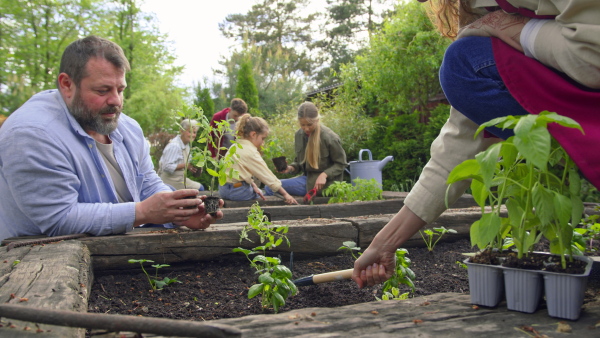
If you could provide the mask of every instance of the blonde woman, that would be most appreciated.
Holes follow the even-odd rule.
[[[376,285],[390,278],[395,269],[395,250],[425,225],[434,221],[446,208],[446,201],[450,204],[463,194],[469,183],[453,185],[446,196],[448,174],[458,164],[473,157],[501,138],[510,137],[512,130],[488,129],[474,138],[475,132],[480,124],[498,116],[534,114],[546,110],[570,117],[580,123],[586,134],[553,127],[549,130],[573,159],[590,182],[600,189],[600,161],[594,151],[600,143],[600,121],[598,117],[600,97],[600,0],[431,0],[434,16],[442,33],[456,39],[446,51],[440,72],[441,85],[452,107],[449,118],[431,147],[431,159],[422,171],[420,178],[404,201],[404,206],[375,237],[370,245],[355,263],[353,278],[359,287]]]
[[[302,175],[289,179],[281,180],[284,188],[292,195],[302,196],[312,189],[316,189],[318,195],[334,181],[342,181],[344,169],[347,165],[345,152],[342,146],[340,138],[335,132],[320,123],[320,117],[317,107],[311,102],[305,102],[298,107],[298,121],[301,127],[295,134],[295,160],[282,173],[294,174],[302,172]],[[267,196],[272,194],[271,190],[265,189]]]
[[[248,114],[244,114],[239,118],[236,128],[236,134],[237,142],[241,147],[236,147],[235,162],[232,168],[238,171],[240,176],[239,179],[229,177],[226,184],[219,187],[220,198],[232,200],[251,200],[260,198],[265,199],[262,192],[256,184],[254,180],[255,178],[274,191],[276,191],[283,196],[286,204],[297,204],[297,202],[282,186],[281,182],[270,170],[264,161],[259,151],[264,144],[264,140],[268,137],[269,131],[269,127],[265,120],[259,117],[254,117]]]

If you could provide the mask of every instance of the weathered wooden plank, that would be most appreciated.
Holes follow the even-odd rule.
[[[92,237],[81,239],[90,248],[95,269],[124,269],[128,267],[127,261],[132,258],[139,259],[144,258],[163,263],[172,263],[201,260],[208,260],[232,253],[232,249],[241,246],[251,248],[258,245],[247,242],[240,246],[239,232],[245,223],[216,224],[203,231],[161,230],[152,231],[137,229],[127,235],[104,237]],[[394,215],[388,214],[380,217],[351,217],[334,220],[326,224],[311,224],[311,220],[315,222],[321,218],[308,218],[303,220],[304,225],[294,225],[292,221],[287,235],[293,247],[281,246],[275,250],[274,254],[293,252],[299,258],[336,254],[344,241],[354,241],[364,250],[376,235]],[[457,234],[445,234],[442,241],[451,241],[469,236],[470,225],[479,217],[479,211],[476,207],[466,209],[451,209],[443,213],[437,221],[426,227],[430,228],[442,226],[456,230]],[[424,245],[421,235],[417,233],[402,246],[408,248]],[[284,225],[287,221],[275,221]],[[254,243],[258,243],[258,239],[254,237]]]
[[[225,202],[224,208],[248,208],[257,202],[261,207],[272,206],[284,206],[286,205],[283,200],[274,196],[265,196],[266,200],[259,199],[255,200],[241,201],[224,200]],[[408,192],[399,192],[383,191],[382,194],[383,199],[387,200],[390,199],[399,199],[403,200],[407,196]],[[315,196],[311,201],[311,205],[320,205],[327,204],[330,198],[326,197]],[[299,203],[303,203],[303,196],[294,196]],[[475,204],[471,204],[470,206]]]
[[[260,207],[265,211],[269,212],[274,220],[292,220],[308,218],[337,218],[381,214],[397,213],[403,205],[403,199],[389,199],[391,200],[373,201],[366,201],[347,203],[326,204],[312,205],[296,205],[270,206]],[[223,210],[225,216],[221,222],[234,223],[247,221],[247,215],[250,208],[228,208]]]
[[[83,312],[87,312],[87,300],[92,281],[92,275],[90,253],[86,246],[80,242],[71,240],[53,244],[19,247],[8,252],[4,251],[0,254],[1,259],[9,261],[10,270],[3,266],[3,270],[8,277],[0,288],[0,302],[31,307]],[[85,330],[81,329],[35,323],[17,320],[5,320],[10,321],[14,328],[4,325],[0,330],[0,336],[5,336],[19,332],[18,336],[35,333],[38,329],[57,337],[81,337],[85,336]],[[20,257],[20,263],[13,265],[10,261],[14,257]]]
[[[452,241],[469,236],[470,225],[481,216],[478,208],[468,208],[466,209],[450,209],[445,212],[434,222],[428,225],[423,229],[428,229],[443,226],[447,229],[457,230],[457,234],[445,234],[442,240],[448,241]],[[381,216],[383,217],[365,219],[356,221],[360,230],[358,244],[362,249],[366,249],[376,235],[390,220],[393,215]],[[424,240],[418,232],[401,246],[407,248],[412,247],[422,247],[424,244]]]
[[[34,320],[39,323],[57,324],[62,326],[86,328],[117,332],[124,331],[132,331],[140,334],[145,333],[185,337],[224,338],[241,336],[241,331],[233,327],[220,324],[208,325],[202,323],[186,320],[178,320],[158,318],[94,313],[84,313],[72,311],[57,310],[45,308],[41,309],[9,304],[0,304],[0,316],[10,318],[16,318],[22,320]]]
[[[475,307],[470,304],[470,295],[455,293],[442,293],[405,300],[376,301],[333,308],[308,308],[276,314],[247,316],[241,318],[223,319],[206,322],[231,325],[241,330],[244,338],[261,337],[447,337],[452,338],[475,337],[528,337],[532,334],[522,329],[523,326],[533,327],[542,336],[552,337],[566,335],[574,337],[598,337],[597,321],[600,316],[600,300],[586,304],[579,321],[568,321],[571,333],[557,333],[558,320],[548,316],[546,310],[539,310],[531,315],[509,310],[501,304],[498,308]]]
[[[248,248],[258,246],[258,238],[252,237],[254,243],[247,242],[240,244],[240,233],[243,223],[216,224],[203,231],[183,231],[179,230],[159,231],[134,231],[125,235],[102,237],[90,237],[80,240],[87,245],[91,253],[95,269],[125,269],[131,267],[126,263],[130,259],[149,259],[163,263],[171,263],[210,259],[232,253],[232,249],[241,246]],[[283,245],[278,247],[274,254],[294,251],[300,253],[308,252],[318,255],[334,254],[345,240],[358,238],[358,230],[349,222],[333,221],[326,225],[290,225],[287,236],[291,243],[290,249]]]

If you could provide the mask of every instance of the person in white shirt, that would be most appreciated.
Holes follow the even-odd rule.
[[[185,172],[186,165],[189,172],[196,173],[199,169],[191,165],[191,160],[190,145],[196,137],[198,129],[198,122],[194,120],[186,119],[181,122],[180,134],[173,138],[165,148],[160,159],[158,172],[163,182],[170,185],[177,190],[184,189],[196,189],[201,191],[205,190],[202,184],[186,177]]]

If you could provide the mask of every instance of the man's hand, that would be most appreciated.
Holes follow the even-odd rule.
[[[198,206],[202,205],[202,200],[197,198],[198,190],[192,189],[183,189],[178,191],[156,193],[145,200],[141,202],[136,203],[135,210],[135,217],[134,226],[138,226],[147,223],[151,223],[162,224],[172,222],[183,222],[188,220],[193,216],[199,213]]]
[[[484,16],[472,23],[460,29],[458,35],[458,39],[467,36],[482,36],[497,37],[514,48],[522,52],[524,51],[520,43],[520,36],[523,28],[530,19],[517,14],[509,14],[501,10],[497,10]]]
[[[190,217],[187,221],[181,222],[175,222],[176,225],[181,226],[185,226],[190,229],[207,229],[210,225],[223,218],[224,214],[221,210],[218,210],[216,218],[206,213],[203,202],[198,208],[198,213]],[[224,202],[221,198],[219,201],[219,208],[223,207]],[[207,196],[202,196],[201,199],[204,200]]]

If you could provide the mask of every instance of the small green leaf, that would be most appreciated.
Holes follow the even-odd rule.
[[[450,184],[467,179],[475,178],[481,180],[480,171],[480,164],[474,159],[466,160],[458,165],[451,171],[449,175],[446,183]]]
[[[564,225],[568,224],[571,219],[571,215],[572,210],[571,199],[556,192],[554,194],[554,206],[557,217],[560,225]]]
[[[486,187],[490,189],[492,185],[492,178],[494,173],[495,173],[499,158],[499,156],[502,144],[500,143],[496,143],[491,146],[483,152],[479,153],[475,157],[480,166],[480,171],[483,182]]]
[[[530,161],[536,167],[543,171],[547,171],[547,164],[550,158],[551,138],[550,134],[546,128],[538,127],[529,130],[518,138],[516,134],[513,141],[518,150],[526,160]],[[515,134],[517,130],[515,128]]]
[[[273,270],[277,273],[280,274],[281,278],[291,278],[292,276],[292,272],[286,266],[280,265],[276,265]]]
[[[261,274],[258,279],[259,282],[263,284],[269,284],[274,283],[274,279],[272,277],[270,273],[266,272],[266,273]]]
[[[262,284],[256,284],[252,286],[251,286],[248,292],[248,297],[249,299],[253,298],[258,295],[261,294],[264,288],[264,285]]]
[[[550,223],[554,217],[554,212],[555,204],[554,200],[553,193],[544,187],[545,186],[537,185],[532,189],[532,201],[536,211],[536,214],[540,220],[541,224],[545,225]]]
[[[212,176],[215,177],[219,177],[219,173],[214,170],[210,168],[206,168],[207,173]]]

